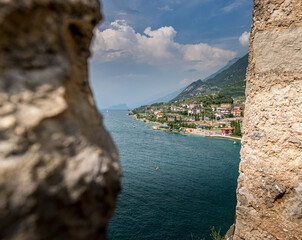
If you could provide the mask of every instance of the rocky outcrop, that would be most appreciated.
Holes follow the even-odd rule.
[[[0,173],[0,239],[105,239],[106,227],[114,209],[117,195],[120,189],[120,169],[117,150],[103,126],[101,117],[97,111],[88,82],[87,59],[90,55],[89,48],[95,26],[101,18],[99,0],[0,0]]]
[[[238,182],[235,233],[233,239],[237,240],[242,239],[300,240],[302,235],[302,109],[302,0],[254,0],[253,24],[250,41],[249,64],[247,75],[246,105],[245,116],[243,127],[244,135],[242,142],[240,173]]]

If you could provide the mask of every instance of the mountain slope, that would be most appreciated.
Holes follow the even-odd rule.
[[[227,69],[240,59],[241,58],[235,58],[231,60],[227,63],[227,65],[220,69],[218,71],[213,74],[209,76],[202,80],[204,81],[204,82],[210,79],[215,77],[217,75],[223,71]]]
[[[225,95],[236,97],[240,96],[244,96],[245,92],[245,81],[246,69],[248,65],[248,54],[238,60],[233,64],[223,71],[219,70],[215,77],[211,78],[206,81],[199,80],[191,84],[182,92],[175,98],[172,101],[183,99],[194,96],[204,94],[209,94],[217,92],[221,92]]]

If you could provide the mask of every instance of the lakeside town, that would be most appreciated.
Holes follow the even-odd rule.
[[[159,130],[168,131],[175,133],[190,134],[194,134],[209,137],[219,137],[237,140],[241,140],[241,126],[244,114],[245,103],[245,99],[237,99],[219,94],[212,94],[183,99],[167,103],[157,103],[150,105],[142,106],[129,112],[129,115],[134,116],[136,120],[147,122],[152,124],[151,128]]]

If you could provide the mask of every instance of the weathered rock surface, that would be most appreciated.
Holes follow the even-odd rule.
[[[109,135],[102,125],[102,119],[97,111],[88,82],[87,59],[90,55],[89,48],[95,26],[101,18],[99,0],[0,0],[0,192],[0,239],[105,239],[106,227],[114,209],[117,195],[120,189],[120,178],[121,174],[117,151]]]
[[[302,234],[302,126],[302,0],[254,0],[253,23],[250,42],[250,56],[247,77],[247,87],[246,94],[247,98],[243,130],[244,134],[241,153],[240,175],[238,180],[236,217],[234,239],[259,240],[268,239],[277,240],[301,240]]]

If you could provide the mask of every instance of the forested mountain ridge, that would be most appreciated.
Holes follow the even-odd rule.
[[[199,80],[192,83],[185,89],[175,98],[172,101],[189,98],[198,95],[217,93],[219,92],[225,95],[236,97],[244,97],[245,93],[245,85],[246,87],[245,79],[246,71],[248,64],[248,53],[246,55],[239,59],[233,64],[223,71],[219,70],[217,75],[214,74],[214,77],[209,79],[205,81]]]

